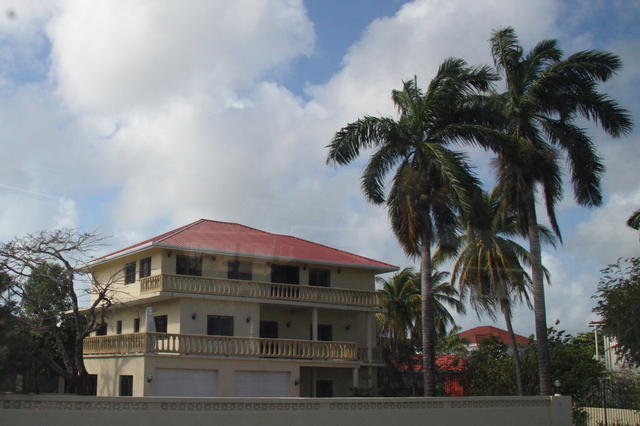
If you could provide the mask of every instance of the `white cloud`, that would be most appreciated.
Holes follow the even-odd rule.
[[[301,1],[264,1],[246,0],[229,2],[167,1],[136,1],[91,2],[71,0],[64,2],[60,12],[47,28],[52,42],[52,70],[61,96],[82,111],[114,113],[125,113],[128,109],[141,106],[154,107],[157,103],[178,98],[196,99],[200,96],[226,98],[238,89],[245,89],[267,70],[281,66],[297,56],[310,53],[314,42],[314,33]]]

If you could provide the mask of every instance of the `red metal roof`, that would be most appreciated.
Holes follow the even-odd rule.
[[[314,261],[322,263],[350,265],[377,269],[381,271],[389,271],[398,270],[396,266],[344,251],[288,235],[275,234],[249,227],[241,224],[202,219],[197,221],[151,238],[93,260],[92,264],[98,263],[120,255],[152,246],[182,248],[186,250],[198,250],[253,255],[269,258],[281,258],[304,261]]]
[[[492,326],[481,326],[460,332],[458,335],[472,343],[477,344],[483,340],[493,336],[499,338],[502,343],[509,345],[510,343],[510,339],[508,331]],[[523,346],[528,346],[529,339],[521,335],[515,334],[516,344]]]

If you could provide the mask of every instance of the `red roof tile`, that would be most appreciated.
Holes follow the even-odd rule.
[[[198,250],[251,255],[269,258],[281,258],[304,261],[314,261],[322,263],[349,265],[372,268],[383,272],[397,270],[397,266],[375,260],[292,236],[271,233],[239,224],[202,219],[197,221],[151,238],[128,247],[95,259],[90,263],[95,264],[123,254],[151,246],[180,248],[192,250]]]
[[[510,339],[508,331],[492,326],[481,326],[460,332],[458,335],[472,343],[477,344],[483,340],[493,336],[498,337],[502,343],[509,345]],[[516,342],[519,345],[524,346],[528,346],[529,339],[521,335],[515,334]]]

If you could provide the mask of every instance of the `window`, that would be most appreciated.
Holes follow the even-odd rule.
[[[212,335],[233,336],[233,316],[227,316],[209,315],[207,318],[207,334]]]
[[[154,316],[154,320],[156,332],[160,332],[165,333],[167,332],[168,319],[167,315],[160,315],[158,316]]]
[[[133,376],[131,375],[121,375],[119,376],[120,382],[120,391],[119,396],[132,396],[133,386]]]
[[[198,256],[176,255],[176,274],[184,275],[201,276],[202,274],[202,256]]]
[[[309,268],[309,285],[313,286],[317,286],[330,287],[330,269]]]
[[[299,266],[283,265],[273,264],[271,267],[271,282],[276,283],[299,284]]]
[[[122,334],[122,320],[118,320],[116,324],[116,334]]]
[[[96,336],[102,336],[107,335],[107,323],[103,323],[99,325],[97,330],[96,331]]]
[[[278,321],[260,321],[260,338],[278,338]]]
[[[88,384],[87,391],[87,395],[93,395],[93,396],[97,395],[97,375],[95,374],[88,374],[87,378]]]
[[[134,262],[130,262],[125,265],[124,273],[125,277],[125,284],[130,284],[135,282],[136,276],[136,263]]]
[[[332,325],[320,324],[318,324],[318,340],[321,341],[332,341]]]
[[[250,262],[242,261],[228,261],[228,279],[251,280],[252,278],[252,266]]]
[[[146,257],[148,258],[141,259],[139,262],[139,266],[140,270],[139,274],[140,278],[142,278],[147,277],[151,275],[151,257]]]
[[[134,318],[133,327],[133,329],[134,333],[138,333],[140,328],[140,318]]]
[[[329,380],[317,380],[316,383],[316,397],[333,397],[333,381]]]

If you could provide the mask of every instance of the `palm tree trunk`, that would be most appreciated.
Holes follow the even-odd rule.
[[[541,255],[541,247],[535,207],[534,187],[532,185],[529,189],[527,196],[528,236],[530,248],[531,263],[532,275],[532,288],[534,303],[535,327],[540,390],[541,395],[551,395],[551,373],[550,358],[547,337],[547,327],[542,264]]]
[[[504,314],[506,326],[509,333],[510,339],[510,345],[513,353],[515,368],[517,391],[519,396],[523,396],[523,389],[521,375],[521,371],[520,356],[515,338],[515,334],[513,330],[511,319],[511,315],[510,302],[504,299],[501,300],[503,314]]]
[[[421,256],[421,284],[422,314],[422,336],[423,358],[424,392],[424,396],[430,397],[435,396],[435,331],[433,311],[433,305],[432,284],[431,280],[432,272],[432,263],[430,249],[430,238],[424,238],[422,243]]]

